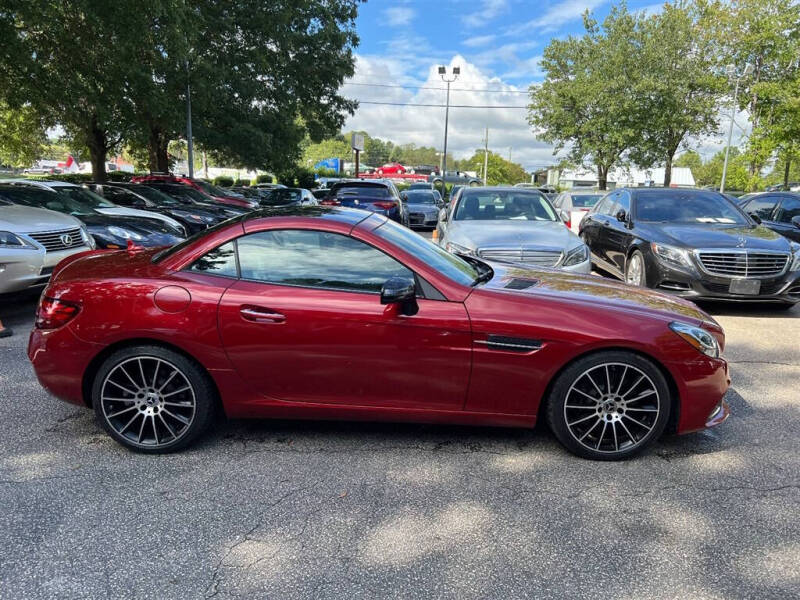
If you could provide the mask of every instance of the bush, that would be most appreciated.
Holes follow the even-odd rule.
[[[50,176],[45,176],[35,179],[45,180],[45,181],[49,180],[62,181],[70,183],[79,184],[91,182],[95,179],[88,173],[66,173],[64,174],[58,174]]]
[[[223,176],[218,176],[213,179],[211,183],[214,185],[227,188],[227,187],[231,187],[234,183],[234,181],[232,177],[221,175]]]
[[[327,168],[321,168],[315,169],[315,173],[320,177],[339,177],[340,175],[335,169]]]
[[[272,175],[268,174],[258,174],[255,180],[256,184],[261,183],[274,183]]]
[[[107,177],[109,181],[126,182],[130,180],[136,174],[132,173],[123,171],[112,171],[107,173]]]
[[[251,185],[251,180],[249,179],[238,179],[234,182],[236,186],[241,186],[246,187]]]
[[[315,186],[315,174],[312,170],[302,167],[289,167],[284,171],[277,174],[278,178],[278,182],[289,187],[297,187],[310,189]]]

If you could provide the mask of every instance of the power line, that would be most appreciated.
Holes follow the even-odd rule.
[[[395,106],[428,107],[445,108],[446,104],[420,103],[393,102],[356,100],[360,104],[382,105]],[[450,108],[462,108],[485,109],[527,109],[529,106],[511,105],[460,105],[450,104]]]
[[[357,82],[344,82],[343,85],[390,88],[446,91],[446,88],[439,87],[425,86],[402,85],[396,84],[384,84]],[[458,88],[451,88],[451,91],[465,91],[483,93],[518,94],[528,94],[528,90],[512,90],[490,89]]]

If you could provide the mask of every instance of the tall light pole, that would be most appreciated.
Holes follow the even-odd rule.
[[[729,158],[729,154],[732,138],[732,134],[734,125],[737,106],[738,91],[741,80],[752,72],[752,66],[749,62],[741,73],[737,73],[735,65],[731,64],[727,66],[726,71],[727,75],[731,79],[735,78],[735,84],[732,108],[726,146],[720,189],[720,193],[724,193]]]
[[[186,126],[187,144],[188,176],[192,179],[194,174],[193,163],[193,143],[192,126],[191,103],[191,94],[189,68],[189,62],[187,59],[186,64],[187,79],[186,92],[186,114],[187,122]]]
[[[444,66],[439,66],[438,71],[443,81],[447,83],[446,104],[445,126],[444,133],[444,145],[442,175],[441,195],[443,199],[445,198],[446,188],[447,146],[449,111],[449,106],[450,84],[455,81],[460,73],[460,67],[452,67],[451,77],[447,77],[447,68]]]

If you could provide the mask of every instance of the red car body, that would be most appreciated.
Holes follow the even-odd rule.
[[[672,430],[682,434],[719,423],[729,414],[722,397],[730,383],[726,361],[701,354],[668,328],[675,319],[707,329],[723,346],[724,334],[714,320],[689,302],[595,277],[556,272],[531,271],[493,263],[494,277],[483,285],[466,286],[453,281],[417,257],[374,233],[386,217],[340,208],[315,207],[314,216],[302,211],[267,217],[260,211],[231,221],[203,236],[192,240],[160,262],[154,262],[154,251],[91,252],[61,262],[43,296],[74,306],[76,315],[60,328],[32,330],[28,353],[40,383],[56,397],[78,405],[89,405],[92,380],[103,360],[115,349],[142,342],[160,345],[193,358],[211,376],[227,416],[408,421],[533,427],[554,378],[574,360],[600,350],[624,349],[649,358],[662,370],[673,395]],[[274,229],[308,229],[337,233],[358,239],[396,258],[439,291],[441,300],[418,299],[419,312],[409,317],[395,305],[381,305],[373,294],[267,284],[185,270],[194,260],[223,243],[250,233]],[[487,343],[491,336],[541,340],[541,348],[534,352],[497,351]],[[505,285],[520,277],[536,278],[537,285],[523,290],[509,290]],[[270,311],[264,320],[244,318],[245,308]]]
[[[406,168],[402,165],[398,163],[387,163],[376,169],[376,173],[380,176],[385,175],[405,174],[407,172]]]
[[[171,175],[154,175],[137,176],[130,179],[134,183],[144,183],[157,181],[162,182],[176,183],[189,186],[208,196],[210,200],[223,204],[251,209],[256,207],[257,203],[245,198],[227,195],[210,193],[204,185],[205,182],[200,182],[193,178]]]

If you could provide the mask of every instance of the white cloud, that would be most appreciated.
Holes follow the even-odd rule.
[[[587,10],[592,10],[601,5],[606,4],[608,0],[564,0],[550,6],[535,18],[524,23],[510,27],[505,31],[506,35],[519,35],[534,31],[538,34],[556,30],[580,17]]]
[[[474,36],[466,39],[462,41],[462,44],[467,47],[477,47],[484,46],[492,42],[496,39],[496,35],[490,34],[491,35]]]
[[[388,25],[393,26],[404,26],[410,24],[416,14],[414,9],[406,6],[400,6],[388,8],[383,12]]]
[[[510,149],[512,159],[530,170],[558,162],[552,155],[552,146],[536,139],[527,122],[526,108],[491,109],[451,108],[448,137],[448,152],[459,158],[470,157],[476,149],[483,147],[484,128],[489,127],[489,149],[507,157]],[[346,86],[342,89],[347,96],[363,100],[440,105],[445,103],[444,85],[436,70],[437,61],[409,70],[407,63],[394,57],[370,56],[358,55],[354,81],[396,82],[400,81],[429,89],[378,88]],[[444,129],[444,107],[391,106],[362,104],[344,126],[345,130],[359,129],[367,131],[370,135],[402,144],[407,143],[442,148]],[[491,77],[477,65],[456,54],[448,64],[461,66],[461,74],[451,88],[451,105],[489,105],[524,106],[528,104],[527,88],[510,84],[499,77]]]
[[[472,13],[462,16],[462,22],[465,26],[472,27],[478,27],[485,24],[499,16],[509,9],[509,5],[508,0],[483,0],[480,8]]]

